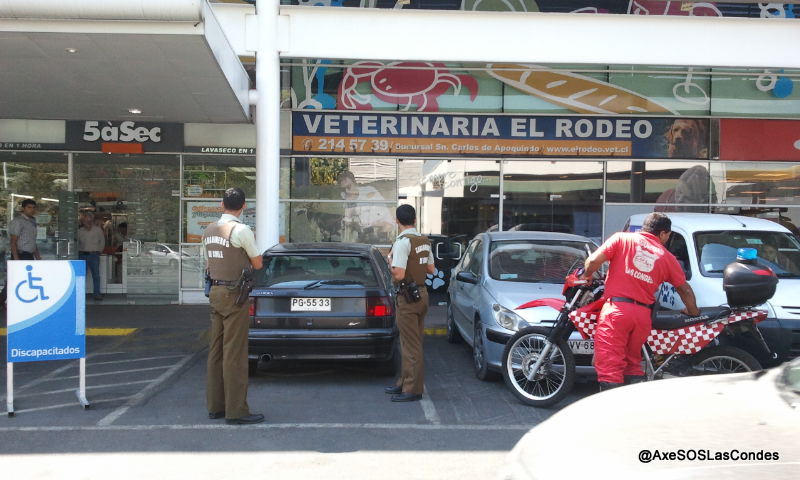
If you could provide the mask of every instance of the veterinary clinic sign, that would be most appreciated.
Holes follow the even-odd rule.
[[[563,117],[508,115],[483,115],[339,112],[317,112],[295,111],[292,118],[292,150],[297,154],[341,153],[346,154],[387,154],[409,156],[476,156],[670,158],[707,158],[708,121],[703,119],[608,117]]]

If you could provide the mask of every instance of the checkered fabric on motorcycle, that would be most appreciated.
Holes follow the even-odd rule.
[[[691,325],[687,327],[671,330],[652,330],[647,342],[655,354],[665,355],[674,353],[681,354],[695,354],[716,338],[726,325],[749,319],[754,319],[758,322],[766,318],[767,311],[745,311],[736,313],[717,323],[710,325],[703,323]]]
[[[576,310],[569,314],[570,318],[577,330],[583,337],[585,339],[593,338],[597,327],[597,321],[599,313],[583,311],[581,310]]]
[[[647,342],[655,354],[667,355],[672,353],[685,354],[693,354],[698,352],[714,339],[724,329],[726,325],[749,319],[753,319],[758,322],[766,318],[767,312],[763,311],[743,311],[735,314],[720,322],[710,325],[703,323],[691,325],[687,327],[671,330],[651,330]],[[589,311],[583,311],[579,309],[570,313],[570,318],[576,328],[585,339],[592,338],[596,330],[599,312]]]

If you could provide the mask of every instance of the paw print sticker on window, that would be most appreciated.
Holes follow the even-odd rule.
[[[435,290],[439,288],[445,284],[444,277],[444,273],[437,268],[433,275],[427,273],[426,277],[425,284],[429,286]]]

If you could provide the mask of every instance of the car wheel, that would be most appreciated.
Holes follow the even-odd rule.
[[[463,339],[457,328],[455,324],[452,302],[448,302],[447,307],[447,341],[452,344],[462,343]]]
[[[489,381],[497,378],[497,373],[489,369],[488,361],[486,357],[486,352],[480,320],[476,318],[475,323],[475,330],[473,340],[473,358],[475,373],[477,378],[483,381]]]

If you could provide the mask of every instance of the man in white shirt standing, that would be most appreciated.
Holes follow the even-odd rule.
[[[94,300],[102,300],[102,295],[100,289],[100,274],[99,269],[100,253],[105,247],[105,236],[103,230],[94,224],[94,214],[86,212],[81,217],[81,228],[78,229],[77,235],[79,259],[85,261],[87,268],[91,273],[93,285],[93,296]]]
[[[29,198],[21,201],[21,210],[20,215],[16,216],[9,224],[8,229],[10,236],[9,243],[12,260],[41,260],[41,256],[36,243],[37,237],[37,228],[35,216],[36,215],[37,205],[35,201]],[[5,303],[7,297],[6,286],[5,284],[0,294],[0,302]]]

